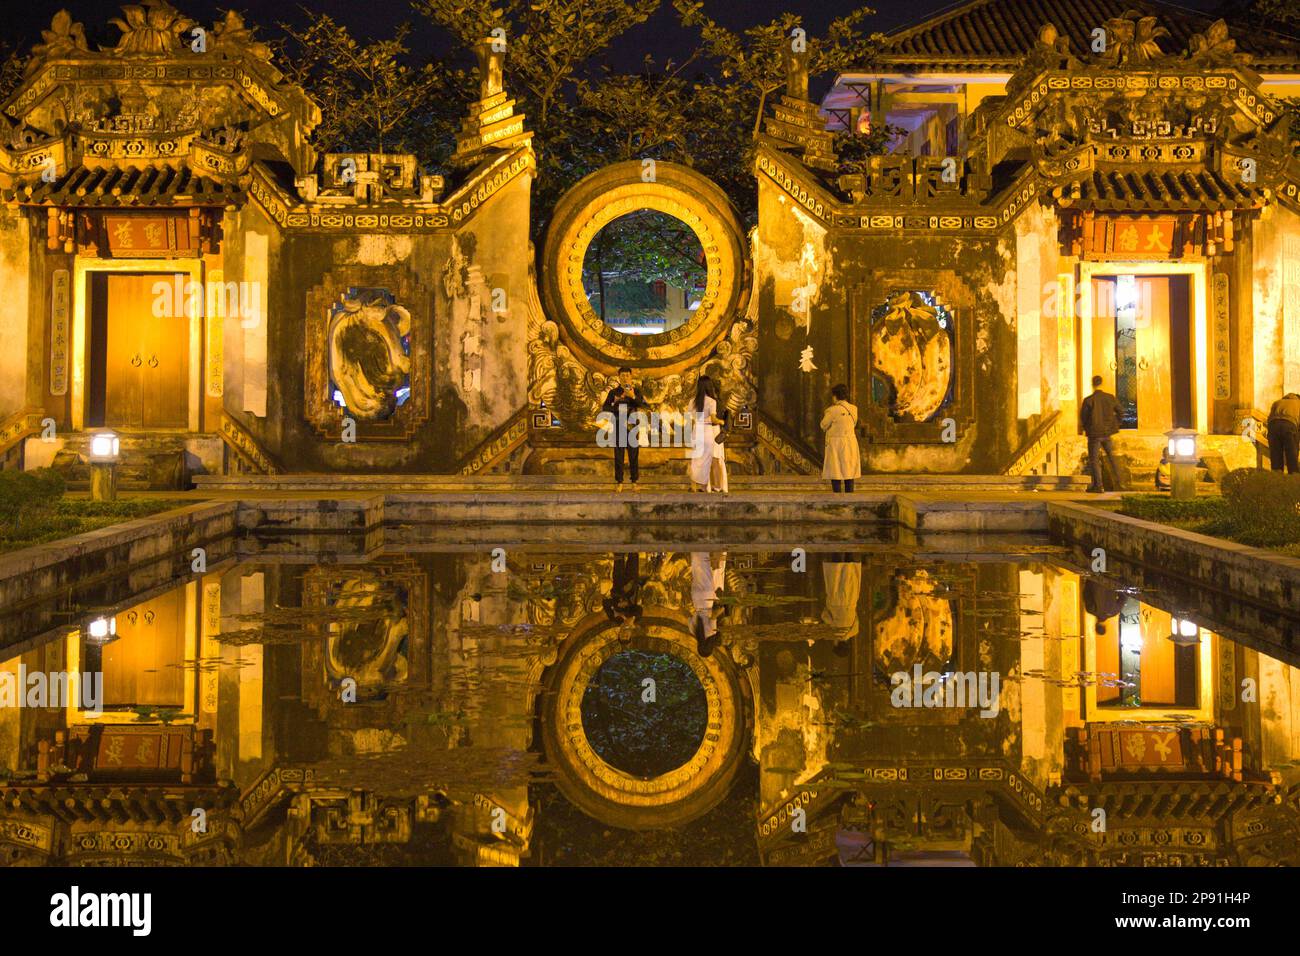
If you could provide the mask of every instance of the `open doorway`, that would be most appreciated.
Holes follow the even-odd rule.
[[[1120,403],[1122,428],[1162,433],[1174,427],[1196,428],[1195,373],[1193,340],[1192,277],[1187,274],[1142,275],[1139,271],[1092,276],[1091,364],[1093,371],[1106,379]]]

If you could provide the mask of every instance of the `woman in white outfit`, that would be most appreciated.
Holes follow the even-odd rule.
[[[832,388],[832,404],[825,412],[821,421],[821,428],[825,434],[823,477],[830,479],[833,492],[854,492],[853,481],[861,476],[860,452],[856,434],[858,411],[856,406],[848,402],[848,387],[840,383]]]
[[[692,455],[689,470],[693,491],[720,491],[726,494],[728,487],[724,445],[716,442],[722,423],[717,414],[717,388],[709,376],[701,375],[698,380],[695,398],[692,406],[693,426]]]

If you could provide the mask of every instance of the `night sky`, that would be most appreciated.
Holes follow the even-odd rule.
[[[68,0],[64,2],[10,0],[3,13],[3,37],[23,49],[35,42],[56,10],[66,7],[85,27],[90,43],[114,43],[119,32],[106,21],[118,15],[121,4],[107,0]],[[412,10],[408,0],[314,0],[309,9],[328,14],[348,26],[358,39],[388,35],[396,25],[408,19],[415,27],[411,40],[414,49],[427,48],[440,55],[447,53],[447,39]],[[734,31],[769,21],[787,9],[804,13],[804,25],[813,35],[823,30],[829,21],[863,5],[857,0],[705,0],[706,13]],[[695,34],[679,25],[670,0],[663,0],[660,11],[648,22],[627,32],[610,51],[607,60],[615,70],[635,70],[647,51],[659,58],[684,58],[694,48]],[[242,12],[250,25],[266,27],[283,20],[302,23],[310,17],[297,3],[248,0],[232,4],[227,0],[174,0],[174,6],[206,26],[218,17],[218,11],[232,6]],[[867,21],[867,28],[887,32],[915,23],[953,5],[949,0],[882,0],[872,5],[878,13]],[[1210,11],[1222,5],[1222,0],[1185,0],[1183,6]]]

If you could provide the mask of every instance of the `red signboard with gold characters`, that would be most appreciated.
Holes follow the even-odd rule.
[[[1066,210],[1063,214],[1061,237],[1063,253],[1095,260],[1166,260],[1213,255],[1232,252],[1234,243],[1234,227],[1231,210],[1158,215],[1100,214],[1090,210]]]
[[[1141,259],[1147,258],[1163,260],[1182,256],[1184,249],[1183,224],[1177,216],[1147,218],[1125,217],[1098,217],[1092,221],[1091,252]]]
[[[78,223],[78,240],[83,251],[102,257],[125,258],[157,258],[195,256],[206,251],[205,223],[200,210],[105,213],[93,212],[81,213]]]

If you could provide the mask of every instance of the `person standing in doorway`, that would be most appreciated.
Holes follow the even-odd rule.
[[[1273,471],[1285,471],[1289,474],[1300,474],[1300,394],[1291,392],[1274,402],[1271,407],[1267,424],[1271,466]]]
[[[833,492],[854,492],[854,482],[861,474],[860,450],[856,435],[859,409],[848,401],[849,393],[846,385],[838,384],[831,391],[832,404],[826,409],[820,424],[825,436],[823,477],[830,480]]]
[[[1091,482],[1087,490],[1090,494],[1118,489],[1119,482],[1115,463],[1112,436],[1120,429],[1120,408],[1116,397],[1102,389],[1103,379],[1098,375],[1092,378],[1093,391],[1081,404],[1079,411],[1079,428],[1087,437],[1088,454]],[[1104,452],[1110,477],[1110,487],[1104,481],[1100,455]]]
[[[608,394],[602,406],[602,411],[611,413],[615,417],[614,466],[614,477],[617,491],[623,490],[624,456],[626,452],[632,486],[635,491],[639,477],[638,421],[633,421],[633,415],[646,406],[633,380],[631,368],[625,366],[618,369],[618,381]]]

